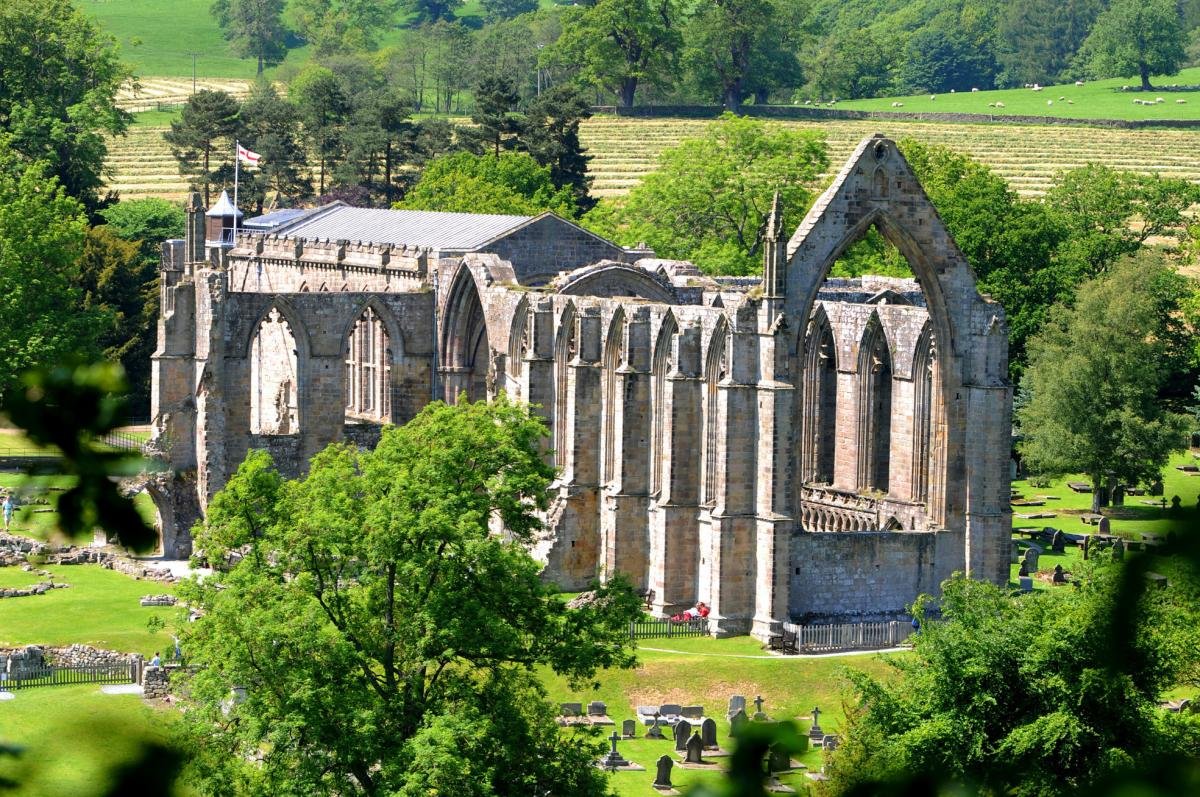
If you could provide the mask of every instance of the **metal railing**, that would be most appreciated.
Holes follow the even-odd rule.
[[[23,688],[91,683],[112,684],[121,684],[136,683],[136,663],[112,663],[92,666],[46,666],[31,668],[18,668],[14,673],[0,673],[0,689],[13,690]]]
[[[800,625],[783,622],[783,634],[772,647],[795,653],[811,653],[856,650],[884,649],[894,647],[905,641],[914,630],[910,621],[886,621],[822,625]]]

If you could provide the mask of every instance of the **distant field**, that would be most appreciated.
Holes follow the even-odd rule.
[[[968,113],[986,115],[1024,115],[1087,119],[1161,120],[1200,119],[1200,91],[1171,91],[1170,86],[1200,86],[1200,67],[1183,70],[1179,75],[1153,79],[1157,91],[1148,93],[1132,90],[1140,84],[1135,78],[1120,78],[1086,83],[1082,87],[1071,84],[1045,87],[1039,91],[1024,88],[973,92],[943,93],[872,99],[839,101],[834,107],[847,110]],[[1154,102],[1149,105],[1136,104],[1135,100]],[[1131,90],[1122,91],[1122,86],[1128,86]]]

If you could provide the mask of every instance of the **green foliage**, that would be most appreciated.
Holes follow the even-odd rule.
[[[171,129],[163,135],[179,165],[180,174],[190,178],[192,186],[203,192],[206,207],[211,204],[214,185],[220,186],[226,174],[232,178],[234,137],[238,128],[239,102],[226,92],[203,89],[194,94],[183,108],[180,119],[171,123]]]
[[[1019,448],[1033,473],[1083,472],[1092,476],[1094,486],[1149,483],[1157,479],[1171,452],[1183,447],[1186,420],[1165,410],[1157,395],[1167,376],[1164,308],[1155,295],[1155,281],[1162,279],[1167,266],[1145,260],[1124,262],[1110,274],[1081,285],[1073,308],[1060,307],[1030,344],[1030,359],[1024,382],[1030,400],[1016,411],[1023,438]]]
[[[401,4],[401,0],[292,0],[288,3],[285,16],[292,28],[313,47],[317,55],[326,56],[344,52],[361,52],[376,49],[381,34],[393,25]]]
[[[210,505],[205,527],[196,529],[198,547],[212,561],[223,561],[235,546],[243,557],[228,569],[180,589],[206,615],[183,631],[183,646],[198,667],[187,687],[194,703],[186,716],[190,742],[200,751],[192,774],[203,790],[282,794],[428,794],[430,790],[474,794],[602,794],[604,777],[592,764],[597,744],[588,734],[559,733],[534,670],[543,666],[582,683],[600,668],[632,663],[627,623],[638,614],[638,599],[624,581],[601,588],[595,605],[571,610],[542,583],[526,547],[540,525],[537,513],[547,507],[552,470],[538,448],[546,430],[529,412],[502,399],[492,404],[430,405],[405,427],[386,429],[374,453],[335,444],[316,456],[302,481],[282,481],[263,452],[253,452]],[[244,702],[227,704],[231,686],[246,689]],[[493,519],[507,530],[503,538],[490,532]]]
[[[810,204],[814,182],[829,164],[823,140],[818,134],[769,127],[763,122],[727,114],[707,127],[704,137],[687,140],[661,154],[659,170],[649,175],[619,204],[603,203],[586,218],[591,226],[626,243],[647,242],[660,256],[691,259],[710,274],[752,274],[761,268],[761,253],[773,193],[779,191],[784,212],[784,229],[795,229]]]
[[[925,620],[913,639],[915,656],[893,659],[898,678],[878,679],[850,672],[855,710],[850,712],[846,738],[829,765],[829,794],[901,793],[905,784],[929,794],[968,790],[984,794],[1044,795],[1068,793],[1093,794],[1138,763],[1160,756],[1193,754],[1200,733],[1200,722],[1192,715],[1169,715],[1156,706],[1162,694],[1188,675],[1197,663],[1195,595],[1189,581],[1140,596],[1121,590],[1123,573],[1116,565],[1095,564],[1074,574],[1079,586],[1012,597],[995,586],[958,577],[942,583],[941,620]],[[1117,639],[1128,655],[1114,660],[1113,646]],[[922,617],[924,602],[913,608]]]
[[[30,161],[42,161],[68,195],[80,200],[90,212],[100,205],[104,162],[107,152],[105,135],[119,134],[127,128],[131,117],[116,107],[116,92],[131,74],[118,58],[115,43],[68,0],[11,0],[0,5],[0,132],[0,140]]]
[[[168,239],[184,237],[185,213],[178,203],[158,198],[144,198],[135,200],[126,200],[103,209],[100,213],[109,231],[126,241],[138,243],[143,260],[158,264],[161,243]]]
[[[86,227],[83,208],[78,201],[70,197],[41,163],[28,164],[0,142],[0,361],[5,365],[0,373],[0,397],[8,396],[20,383],[20,373],[29,368],[54,364],[76,354],[87,355],[97,352],[96,328],[108,323],[100,314],[82,308],[82,297],[78,284]]]
[[[592,180],[587,171],[591,156],[586,155],[579,138],[579,123],[592,115],[587,99],[578,88],[570,84],[562,84],[548,89],[531,104],[524,125],[523,144],[538,163],[549,168],[551,180],[556,187],[570,190],[577,211],[587,211],[596,203],[588,194]]]
[[[486,77],[474,91],[476,109],[471,118],[475,127],[461,130],[459,135],[466,145],[478,154],[489,151],[498,157],[502,150],[510,150],[518,147],[520,134],[524,131],[524,119],[517,112],[519,94],[511,81],[501,77]]]
[[[997,55],[1002,71],[999,82],[1004,85],[1049,84],[1060,82],[1067,77],[1071,59],[1086,37],[1096,17],[1104,9],[1101,0],[1011,0],[1001,6],[997,26]]]
[[[632,107],[639,84],[669,85],[675,76],[676,58],[682,43],[679,27],[682,13],[674,0],[598,0],[594,5],[574,7],[563,11],[562,19],[563,33],[550,54],[553,61],[577,66],[584,81],[616,95],[621,107]]]
[[[344,144],[343,137],[345,128],[352,110],[351,94],[330,68],[310,64],[293,82],[290,92],[299,110],[305,136],[310,150],[319,159],[319,194],[325,194],[327,171],[332,161],[334,164],[343,152]]]
[[[1077,62],[1095,78],[1139,76],[1143,90],[1152,90],[1151,75],[1174,75],[1185,62],[1186,35],[1181,23],[1177,4],[1172,0],[1114,0],[1106,10],[1100,14],[1077,56]]]
[[[214,0],[211,11],[221,27],[226,39],[230,41],[234,53],[240,57],[254,57],[257,62],[257,73],[261,76],[266,66],[278,64],[287,54],[287,33],[282,20],[285,0]]]
[[[794,85],[799,82],[799,67],[783,11],[771,0],[735,0],[731,2],[710,0],[696,5],[684,33],[685,44],[682,56],[682,71],[707,95],[722,102],[728,110],[736,111],[745,99],[753,93],[763,101],[771,88],[781,85]]]
[[[436,157],[427,165],[413,187],[396,207],[403,209],[521,215],[536,215],[549,209],[569,219],[577,213],[570,188],[558,188],[554,185],[549,167],[539,166],[531,156],[525,153],[505,152],[498,155],[474,155],[467,151]]]
[[[510,19],[529,12],[535,11],[538,6],[537,0],[481,0],[481,4],[484,10],[486,21],[493,22]]]

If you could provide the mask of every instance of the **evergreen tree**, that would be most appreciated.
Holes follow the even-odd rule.
[[[519,137],[524,129],[524,119],[517,111],[519,95],[511,81],[501,77],[486,77],[475,90],[475,112],[470,117],[477,127],[461,129],[460,135],[468,146],[478,152],[490,150],[498,157],[502,150],[516,149],[520,143]]]
[[[212,186],[220,177],[219,166],[232,164],[233,139],[237,131],[240,107],[236,99],[225,92],[204,89],[194,94],[183,108],[180,119],[171,122],[171,129],[163,135],[178,162],[181,174],[191,179],[192,185],[202,191],[206,206],[211,204]],[[217,167],[212,163],[215,156]]]
[[[262,81],[257,83],[241,107],[239,135],[243,145],[261,155],[262,159],[256,171],[243,170],[239,200],[246,206],[253,205],[261,212],[269,193],[273,192],[293,203],[312,194],[312,182],[307,173],[305,153],[302,145],[298,109],[292,102],[280,96],[272,84]]]
[[[592,178],[586,173],[591,156],[586,155],[579,138],[579,122],[591,116],[590,103],[577,88],[569,84],[562,84],[549,89],[533,102],[526,117],[523,139],[526,148],[539,164],[550,167],[551,179],[556,187],[570,189],[579,212],[585,212],[596,204],[589,194]]]
[[[304,71],[292,85],[292,94],[296,99],[303,125],[303,133],[309,149],[319,161],[319,194],[325,194],[328,173],[341,159],[344,154],[344,140],[345,128],[353,108],[350,96],[337,76],[328,68],[313,65]]]
[[[287,33],[282,20],[285,0],[215,0],[211,8],[226,39],[230,41],[235,54],[241,57],[254,57],[257,61],[257,73],[261,76],[266,66],[278,64],[286,54]]]

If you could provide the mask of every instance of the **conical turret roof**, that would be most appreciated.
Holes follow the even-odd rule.
[[[223,190],[218,201],[205,215],[208,217],[228,217],[235,216],[241,219],[243,212],[236,208],[230,199],[227,191]]]

